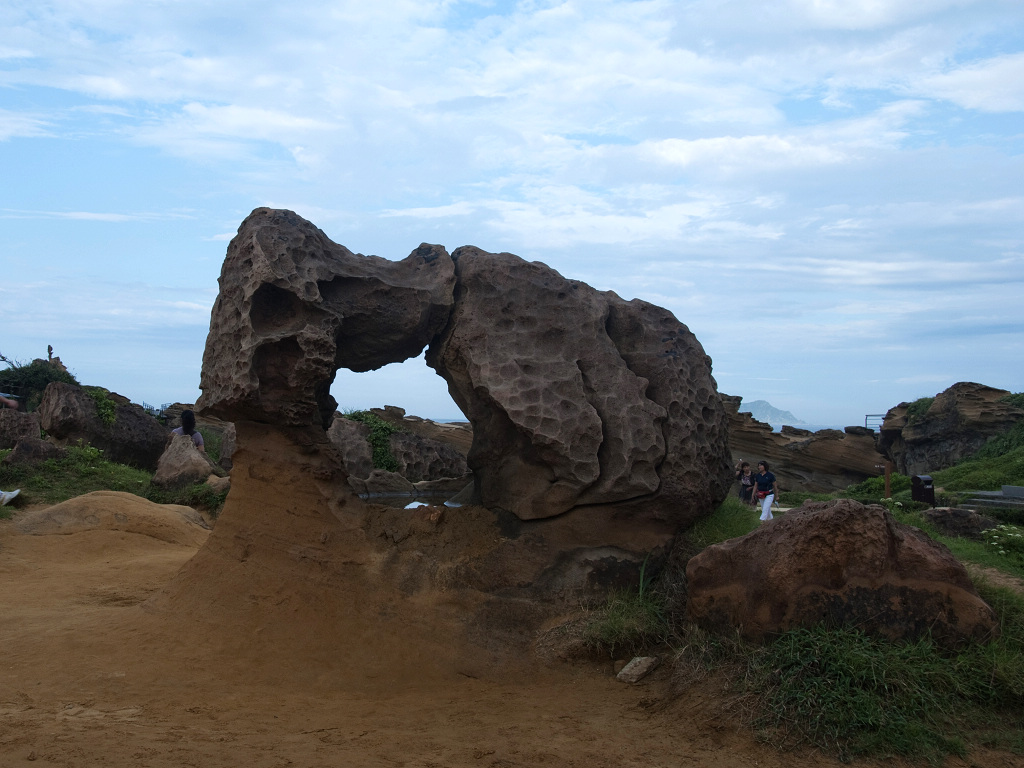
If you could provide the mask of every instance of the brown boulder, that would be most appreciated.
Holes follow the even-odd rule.
[[[935,396],[924,414],[911,414],[911,403],[901,403],[887,412],[881,428],[879,449],[892,460],[900,473],[906,475],[926,474],[948,468],[973,454],[994,437],[1004,433],[1024,419],[1024,410],[1004,401],[1008,391],[969,382],[960,382]]]
[[[39,416],[35,413],[31,413],[5,408],[1,408],[0,413],[0,449],[6,449],[13,448],[23,438],[31,437],[37,439],[41,437]]]
[[[104,396],[114,403],[114,423],[108,423],[100,417],[95,399],[84,388],[61,382],[52,382],[46,386],[38,411],[41,426],[47,433],[49,439],[59,445],[73,445],[81,441],[101,450],[107,460],[154,471],[165,446],[168,430],[144,409],[118,394],[104,391]]]
[[[63,458],[68,453],[65,449],[38,437],[25,437],[17,443],[12,451],[2,460],[7,464],[36,464],[50,459]]]
[[[849,499],[820,503],[810,502],[742,537],[711,546],[690,560],[686,570],[689,593],[688,614],[695,623],[719,631],[738,631],[746,638],[756,640],[797,628],[823,623],[858,627],[864,631],[894,639],[912,639],[930,634],[937,642],[950,647],[966,641],[984,641],[996,635],[999,626],[992,610],[977,594],[964,568],[946,548],[915,528],[897,523],[888,511],[879,506],[864,506]]]
[[[177,488],[204,481],[212,474],[216,474],[218,470],[215,464],[207,455],[197,449],[189,435],[174,435],[161,456],[151,482],[157,486],[167,488]]]

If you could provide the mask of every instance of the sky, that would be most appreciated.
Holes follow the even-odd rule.
[[[401,260],[422,242],[511,252],[601,289],[666,307],[695,334],[710,357],[720,392],[771,403],[811,424],[850,425],[963,380],[1024,391],[1024,4],[1017,0],[435,0],[395,0],[271,3],[257,0],[3,0],[0,4],[0,354],[19,363],[45,356],[48,344],[82,383],[107,387],[140,403],[195,402],[217,280],[229,240],[252,209],[263,206],[295,210],[351,251]],[[396,405],[424,418],[461,418],[441,379],[419,359],[362,374],[340,371],[332,392],[343,409]]]

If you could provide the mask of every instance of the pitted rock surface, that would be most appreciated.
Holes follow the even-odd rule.
[[[667,534],[709,512],[726,495],[730,477],[726,418],[706,354],[689,330],[664,309],[569,280],[542,264],[466,246],[449,255],[441,246],[422,245],[401,263],[353,253],[292,212],[258,208],[243,222],[225,260],[204,358],[199,411],[228,420],[260,422],[288,427],[327,426],[336,408],[329,389],[339,366],[362,372],[418,355],[429,342],[427,361],[448,382],[450,392],[473,426],[473,442],[467,458],[482,503],[528,522],[591,507],[602,520],[615,508],[655,523]]]
[[[998,634],[998,622],[991,608],[979,597],[964,568],[947,549],[916,528],[897,523],[888,511],[877,505],[866,506],[848,499],[825,502],[809,502],[749,534],[707,548],[687,563],[688,613],[692,621],[714,630],[739,633],[748,639],[759,640],[783,632],[820,623],[851,626],[892,639],[913,639],[929,635],[943,645],[954,646],[967,641],[985,641]]]
[[[200,385],[203,393],[196,407],[204,413],[231,421],[246,419],[289,426],[328,425],[338,405],[328,391],[339,367],[363,372],[418,355],[434,335],[445,326],[451,306],[454,283],[453,263],[444,248],[423,244],[401,263],[355,253],[331,241],[321,230],[292,212],[259,208],[244,221],[229,246],[219,282],[220,292],[213,308]]]
[[[484,506],[509,509],[522,520],[552,517],[579,506],[643,501],[651,516],[664,516],[678,523],[692,522],[722,499],[728,479],[727,423],[707,357],[693,335],[667,311],[638,300],[627,302],[614,295],[565,278],[543,264],[465,246],[455,251],[457,290],[455,308],[445,334],[428,350],[427,362],[448,381],[450,393],[473,425],[474,441],[468,457]]]

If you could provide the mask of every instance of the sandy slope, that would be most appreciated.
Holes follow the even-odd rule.
[[[358,586],[339,598],[341,610],[326,610],[312,591],[294,588],[266,562],[251,570],[217,575],[226,582],[208,591],[174,576],[196,553],[196,547],[137,532],[104,528],[38,535],[23,532],[16,521],[0,521],[0,766],[243,766],[247,768],[306,766],[757,766],[796,768],[839,764],[815,754],[780,754],[760,745],[719,708],[725,695],[711,684],[682,700],[670,700],[665,670],[635,687],[614,682],[610,668],[527,665],[490,649],[475,658],[449,646],[447,619],[429,619],[458,607],[396,601]],[[164,609],[175,586],[192,585],[195,621]],[[1024,765],[1005,755],[986,753],[947,765]]]

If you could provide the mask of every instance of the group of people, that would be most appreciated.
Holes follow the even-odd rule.
[[[773,520],[772,505],[779,495],[776,476],[771,472],[767,461],[762,460],[757,463],[757,474],[753,472],[748,462],[742,461],[735,467],[736,479],[739,484],[739,494],[741,501],[754,505],[761,504],[761,510],[760,521]]]

